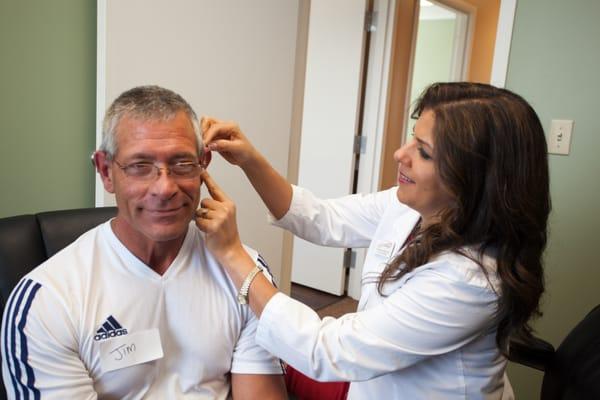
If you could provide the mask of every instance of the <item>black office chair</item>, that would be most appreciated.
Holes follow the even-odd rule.
[[[83,233],[115,216],[117,211],[116,207],[106,207],[45,212],[34,215],[24,215],[0,219],[0,314],[2,313],[7,300],[12,290],[22,277],[34,268],[78,238]],[[1,375],[0,376],[0,400],[6,400],[6,395]]]
[[[573,400],[600,399],[600,304],[588,313],[584,319],[577,324],[555,351],[552,345],[540,339],[536,338],[533,343],[527,344],[517,340],[510,340],[509,358],[513,361],[539,370],[544,371],[540,400]]]

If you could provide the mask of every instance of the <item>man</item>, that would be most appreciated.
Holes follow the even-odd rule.
[[[279,362],[254,343],[257,320],[248,307],[238,303],[236,288],[206,248],[201,233],[192,221],[199,203],[202,170],[208,164],[209,156],[204,154],[197,117],[187,102],[172,91],[154,86],[133,88],[120,95],[109,108],[104,121],[102,146],[92,157],[106,190],[115,194],[118,210],[116,218],[87,232],[72,244],[27,275],[14,290],[7,304],[2,326],[2,370],[9,398],[78,399],[224,399],[231,395],[236,399],[286,398]],[[262,263],[255,251],[247,249],[255,262]]]

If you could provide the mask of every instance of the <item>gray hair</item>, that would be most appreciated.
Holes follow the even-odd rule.
[[[168,89],[153,85],[135,87],[124,92],[116,98],[108,109],[104,118],[102,133],[102,142],[99,150],[105,152],[110,160],[117,153],[117,141],[116,134],[117,127],[124,116],[139,118],[143,120],[168,120],[175,116],[178,112],[183,111],[190,119],[196,138],[198,156],[203,157],[203,145],[200,127],[197,115],[188,103],[178,94]]]

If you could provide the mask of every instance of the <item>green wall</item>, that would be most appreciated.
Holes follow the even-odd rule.
[[[1,186],[0,205],[0,217],[49,210],[94,206],[94,179],[89,157],[95,146],[96,24],[96,1],[62,0],[1,0],[0,5],[0,179]]]
[[[548,134],[551,119],[571,119],[575,120],[570,156],[549,155],[553,209],[550,222],[550,241],[546,256],[546,269],[547,285],[543,305],[544,316],[535,324],[539,334],[557,346],[570,330],[592,307],[600,302],[600,265],[595,251],[599,246],[600,216],[600,144],[599,123],[596,119],[599,106],[600,80],[598,76],[600,25],[597,20],[600,15],[600,2],[585,0],[518,0],[506,86],[527,98],[537,111]],[[523,367],[511,365],[509,373],[518,399],[537,399],[543,374]]]
[[[426,87],[435,82],[448,81],[450,76],[451,63],[455,29],[456,23],[456,19],[446,19],[444,20],[419,20],[415,50],[415,56],[411,86],[410,109],[412,112],[413,106],[418,98]],[[411,119],[409,115],[406,132],[406,141],[410,140],[416,120]]]
[[[456,21],[455,19],[446,19],[442,20],[419,20],[413,70],[413,74],[411,86],[411,104],[415,101],[426,87],[435,82],[449,80]]]

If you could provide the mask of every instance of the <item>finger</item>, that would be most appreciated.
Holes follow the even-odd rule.
[[[222,139],[231,140],[236,135],[238,131],[236,123],[229,123],[220,121],[216,121],[210,125],[210,126],[203,134],[203,140],[206,145],[217,139]]]
[[[226,140],[221,139],[217,140],[213,140],[211,143],[207,144],[207,148],[211,151],[216,151],[220,153],[227,152],[229,152],[233,150],[237,147],[237,143],[233,141],[229,140]]]
[[[203,219],[207,219],[209,218],[208,214],[210,210],[207,208],[200,208],[196,210],[195,214],[197,218]]]
[[[218,120],[212,117],[207,116],[203,116],[201,119],[200,124],[201,122],[201,127],[202,133],[206,132],[214,123],[218,122]]]
[[[211,177],[205,169],[201,175],[202,180],[203,179],[204,183],[208,190],[211,197],[216,200],[221,202],[229,199],[227,196]]]
[[[209,211],[218,211],[221,207],[222,209],[222,203],[212,198],[207,198],[201,199],[201,208],[206,209]]]
[[[209,234],[214,233],[218,229],[218,225],[212,220],[200,218],[196,218],[195,221],[196,226],[203,232]]]
[[[203,140],[206,144],[210,142],[214,139],[216,135],[223,134],[220,130],[219,127],[222,125],[221,122],[211,118],[204,123],[203,130]]]

